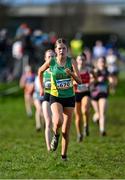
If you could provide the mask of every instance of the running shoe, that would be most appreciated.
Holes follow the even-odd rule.
[[[84,135],[80,134],[78,135],[77,136],[77,142],[81,142],[83,140],[83,136]]]
[[[101,137],[102,136],[106,136],[107,135],[105,131],[101,131],[103,132],[100,132]]]
[[[64,161],[67,161],[67,156],[65,155],[61,155],[61,159]]]
[[[36,128],[36,131],[39,132],[41,131],[41,126],[40,128]]]
[[[32,112],[27,112],[27,114],[28,118],[32,118]]]
[[[56,135],[55,133],[53,137],[52,136],[51,146],[51,150],[54,151],[57,149],[59,138],[59,134]]]
[[[83,135],[84,137],[89,136],[89,127],[87,125],[85,128],[84,126]]]

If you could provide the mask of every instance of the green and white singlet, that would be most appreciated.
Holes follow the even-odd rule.
[[[45,93],[49,93],[50,95],[51,87],[51,73],[48,68],[43,74],[43,78],[44,90]]]
[[[67,57],[65,66],[63,67],[58,64],[56,58],[53,58],[50,63],[51,79],[51,89],[50,94],[57,97],[64,98],[70,97],[74,96],[73,84],[73,80],[72,77],[66,74],[65,69],[68,68],[71,70],[72,70],[71,58],[69,57]]]

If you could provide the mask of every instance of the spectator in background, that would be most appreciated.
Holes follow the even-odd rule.
[[[1,29],[0,32],[0,81],[6,81],[8,78],[10,71],[12,61],[10,64],[11,53],[10,46],[11,46],[8,38],[8,33],[7,29]]]
[[[13,44],[12,47],[12,57],[14,58],[14,62],[13,75],[13,79],[19,79],[21,75],[23,72],[23,57],[24,53],[23,44],[21,38],[17,38]]]
[[[42,62],[40,62],[44,59],[44,55],[42,54],[42,50],[43,36],[42,38],[43,32],[39,29],[37,29],[33,31],[32,38],[31,38],[34,49],[34,57],[36,64],[36,68],[37,68],[42,64],[44,63]]]
[[[93,53],[92,51],[94,60],[97,60],[99,57],[107,55],[106,54],[106,49],[103,45],[102,41],[98,40],[95,42],[95,46],[93,48]]]
[[[110,90],[111,93],[115,93],[116,87],[118,83],[118,74],[119,70],[118,63],[118,59],[116,55],[114,53],[113,49],[109,49],[107,53],[106,60],[108,70],[109,74],[109,78]]]
[[[77,57],[78,55],[82,53],[83,47],[83,42],[81,33],[77,33],[75,36],[75,38],[71,40],[70,44],[71,50],[71,54],[73,57]]]
[[[85,48],[84,52],[86,56],[86,66],[89,72],[93,69],[93,64],[92,57],[92,53],[90,49],[89,48]]]
[[[16,39],[12,46],[12,54],[15,61],[14,66],[13,74],[13,78],[16,79],[20,78],[20,76],[24,71],[24,67],[29,64],[30,64],[33,68],[35,64],[34,57],[34,52],[33,45],[31,39],[32,33],[31,35],[31,30],[29,26],[26,24],[24,23],[20,25],[16,32],[16,34],[15,39]]]
[[[23,23],[17,28],[16,33],[16,38],[21,38],[25,33],[26,35],[27,31],[29,31],[29,28],[27,24],[25,23]]]
[[[49,38],[51,49],[54,50],[55,43],[57,39],[56,33],[54,32],[50,32],[49,34]]]
[[[51,45],[50,41],[49,36],[47,33],[43,33],[40,29],[38,29],[33,32],[32,41],[34,49],[35,63],[36,68],[38,68],[42,63],[43,65],[44,59],[44,54],[47,49],[50,49]]]
[[[29,64],[33,67],[34,67],[36,62],[34,60],[34,49],[31,38],[32,37],[31,30],[29,27],[27,27],[24,32],[24,34],[23,34],[21,39],[22,39],[23,50],[24,54],[23,60],[24,66],[28,64]]]
[[[42,39],[41,52],[41,59],[43,57],[44,60],[44,55],[47,50],[51,48],[51,45],[49,39],[49,35],[47,33],[43,33]]]

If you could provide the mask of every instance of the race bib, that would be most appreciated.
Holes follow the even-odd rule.
[[[101,92],[106,93],[107,93],[108,89],[107,85],[105,84],[101,84],[99,85],[98,86],[99,92],[103,93]]]
[[[88,85],[86,84],[80,84],[78,85],[78,89],[80,92],[84,92],[89,90],[88,87]]]
[[[45,81],[44,84],[44,88],[47,89],[51,89],[51,83],[48,79],[48,81]]]
[[[72,83],[73,82],[69,79],[62,79],[60,80],[56,80],[56,84],[58,89],[67,89],[73,86]]]

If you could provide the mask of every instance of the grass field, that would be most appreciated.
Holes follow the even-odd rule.
[[[16,93],[15,95],[11,96],[6,96],[0,97],[0,163],[0,179],[6,178],[7,179],[23,179],[21,178],[30,179],[87,179],[98,179],[102,178],[109,179],[121,179],[125,178],[125,97],[124,99],[125,91],[125,82],[121,81],[118,87],[116,95],[109,97],[109,107],[107,115],[107,137],[100,137],[98,133],[98,129],[97,125],[90,120],[90,136],[85,139],[82,143],[76,143],[76,133],[73,120],[71,129],[70,138],[70,142],[68,152],[68,162],[63,162],[60,157],[60,142],[58,148],[56,152],[47,153],[45,144],[44,135],[44,131],[37,133],[35,130],[35,123],[34,118],[28,119],[25,114],[23,98],[21,92],[20,94]]]

